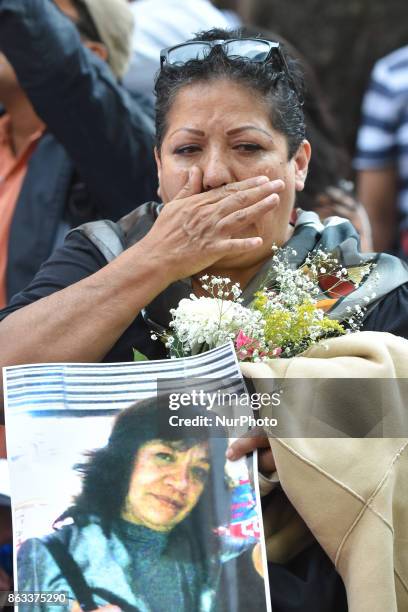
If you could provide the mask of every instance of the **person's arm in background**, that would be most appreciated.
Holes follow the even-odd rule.
[[[389,73],[387,57],[377,63],[374,67],[369,85],[363,100],[361,121],[356,144],[356,156],[354,160],[354,167],[357,172],[356,180],[357,198],[365,206],[371,224],[374,250],[379,252],[392,250],[396,245],[397,233],[397,192],[398,184],[397,161],[397,145],[401,106],[401,97],[395,89]]]
[[[379,252],[391,251],[395,247],[397,231],[398,227],[397,222],[397,189],[398,179],[396,169],[393,167],[374,170],[361,170],[357,175],[357,194],[358,198],[363,204],[367,212],[371,225],[372,237],[373,241],[374,251]]]
[[[154,138],[153,111],[143,99],[132,96],[116,80],[109,67],[82,44],[76,28],[51,0],[0,0],[0,48],[15,69],[19,81],[37,112],[49,129],[67,150],[82,178],[101,204],[100,216],[118,219],[143,201],[154,199],[157,182],[153,152]]]

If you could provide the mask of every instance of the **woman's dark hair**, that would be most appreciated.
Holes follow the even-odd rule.
[[[302,76],[298,63],[294,60],[282,49],[290,74],[290,78],[272,63],[262,63],[252,62],[244,58],[228,58],[220,47],[215,47],[205,59],[198,60],[192,59],[182,65],[165,64],[159,73],[155,84],[156,100],[156,130],[157,146],[160,150],[167,127],[167,117],[177,94],[183,87],[196,83],[208,82],[223,78],[242,84],[259,94],[268,104],[272,126],[287,138],[289,159],[293,157],[305,136],[305,127],[300,96],[303,85]],[[247,37],[246,29],[230,30],[214,29],[209,31],[198,33],[193,40],[209,41],[214,40],[227,40]]]
[[[210,469],[204,490],[190,517],[194,521],[193,514],[200,515],[200,525],[209,533],[215,526],[226,522],[228,510],[228,494],[224,471],[226,445],[225,432],[219,429],[214,437],[214,431],[204,427],[169,426],[169,415],[175,415],[184,418],[209,415],[204,409],[180,407],[176,412],[170,412],[168,396],[164,395],[139,402],[121,412],[116,419],[107,446],[87,453],[88,460],[75,466],[82,476],[82,489],[72,505],[56,522],[72,516],[79,523],[89,515],[97,515],[105,529],[109,531],[112,521],[120,517],[127,497],[130,481],[138,451],[147,442],[151,440],[181,441],[183,447],[188,448],[208,441],[210,457]],[[221,512],[216,508],[224,508]]]

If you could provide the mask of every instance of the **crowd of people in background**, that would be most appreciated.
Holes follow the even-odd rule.
[[[153,89],[155,76],[160,66],[160,50],[190,39],[196,31],[244,26],[249,35],[282,42],[298,60],[306,75],[307,88],[304,97],[307,137],[311,143],[313,152],[306,189],[297,197],[297,205],[303,209],[314,210],[322,217],[336,215],[349,218],[360,233],[363,251],[390,251],[408,260],[408,46],[395,51],[375,64],[362,106],[361,122],[353,161],[338,137],[335,118],[331,114],[324,96],[324,83],[319,83],[312,67],[296,48],[296,41],[286,41],[276,32],[263,30],[246,22],[249,13],[247,1],[212,3],[207,0],[55,0],[0,0],[0,308],[6,307],[33,279],[41,266],[62,242],[68,232],[79,225],[101,219],[118,220],[140,204],[157,199],[158,185],[153,151],[155,142]],[[9,512],[3,504],[0,508],[0,589],[11,585],[10,565],[6,558],[11,535]],[[5,458],[4,430],[0,428],[0,457]]]

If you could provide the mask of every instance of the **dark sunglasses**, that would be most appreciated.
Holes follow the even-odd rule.
[[[189,41],[170,47],[163,49],[160,53],[160,65],[162,69],[165,64],[180,66],[191,60],[205,60],[216,47],[220,47],[225,55],[231,59],[245,59],[251,62],[264,63],[270,63],[274,64],[278,72],[283,72],[287,78],[292,88],[300,99],[300,95],[291,75],[284,56],[282,50],[280,43],[258,38],[247,38],[243,39],[218,40],[208,41]]]
[[[261,39],[251,38],[246,39],[217,40],[209,41],[188,41],[162,50],[160,54],[162,68],[164,63],[173,64],[183,64],[193,59],[200,60],[204,60],[211,52],[216,47],[221,47],[225,55],[231,59],[238,58],[244,58],[254,62],[265,63],[276,58],[281,65],[282,69],[287,69],[286,63],[279,43]]]

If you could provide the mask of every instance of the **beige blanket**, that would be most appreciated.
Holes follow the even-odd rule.
[[[272,491],[264,518],[269,560],[284,562],[308,544],[312,533],[333,561],[345,584],[350,612],[408,612],[408,438],[283,438],[269,437],[282,489]],[[253,379],[256,391],[266,391],[267,379],[282,378],[408,378],[408,341],[390,334],[374,332],[362,332],[329,340],[313,347],[301,356],[290,359],[279,359],[259,364],[241,364],[243,374]],[[354,410],[366,412],[374,400],[354,395]],[[408,398],[393,396],[390,401],[402,415]],[[300,395],[291,399],[307,410],[308,398]],[[261,416],[270,416],[274,408],[265,406]]]

